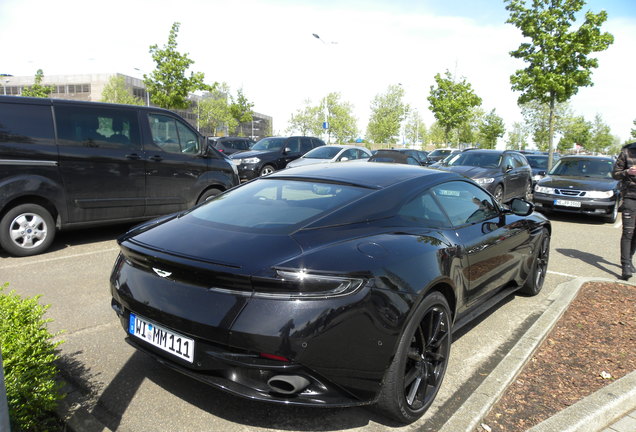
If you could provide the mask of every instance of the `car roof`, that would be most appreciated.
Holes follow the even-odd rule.
[[[466,178],[456,173],[427,168],[419,166],[401,164],[361,162],[354,164],[319,164],[290,168],[270,174],[267,178],[288,178],[320,180],[349,184],[376,189],[385,188],[406,181],[418,178],[425,178],[429,181],[433,182],[444,179],[464,179]]]

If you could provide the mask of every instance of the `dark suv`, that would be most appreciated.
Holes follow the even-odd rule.
[[[239,176],[242,181],[254,179],[256,177],[269,174],[277,170],[284,169],[289,162],[298,158],[314,148],[326,145],[323,141],[317,138],[302,136],[294,136],[290,137],[270,137],[262,139],[252,146],[249,151],[233,153],[230,157],[238,167]]]
[[[209,139],[213,147],[224,154],[229,155],[239,151],[244,151],[249,150],[254,143],[255,142],[246,137],[239,137],[229,136],[227,137],[210,137]]]
[[[469,149],[452,156],[441,169],[454,171],[469,177],[486,189],[500,202],[506,202],[516,197],[531,199],[532,195],[532,171],[526,159],[521,153],[514,151],[486,150],[477,149]]]

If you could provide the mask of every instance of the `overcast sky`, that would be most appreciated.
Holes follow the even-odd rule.
[[[523,41],[519,30],[504,21],[509,17],[502,1],[496,0],[226,0],[111,0],[107,2],[89,2],[77,0],[0,0],[0,38],[2,49],[0,72],[15,75],[33,75],[40,67],[48,75],[117,72],[142,78],[139,70],[149,72],[155,68],[149,53],[150,44],[166,44],[173,21],[182,23],[177,41],[179,50],[194,60],[193,70],[204,72],[208,82],[228,82],[233,92],[242,87],[255,110],[274,117],[274,132],[284,134],[290,116],[309,99],[315,104],[329,92],[339,92],[342,100],[352,104],[362,135],[366,129],[372,99],[393,84],[401,84],[405,91],[405,101],[418,110],[428,127],[434,120],[426,99],[435,75],[448,69],[458,77],[465,77],[483,101],[482,108],[487,112],[493,109],[503,118],[508,129],[522,117],[516,103],[518,95],[510,90],[509,76],[525,64],[508,56]],[[628,140],[636,115],[636,0],[590,0],[584,9],[596,12],[605,9],[610,17],[602,29],[615,35],[615,43],[605,52],[597,54],[601,66],[593,72],[594,87],[582,89],[570,102],[574,112],[592,122],[597,112],[622,141]]]

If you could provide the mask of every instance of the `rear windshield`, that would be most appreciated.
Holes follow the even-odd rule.
[[[497,168],[500,164],[501,154],[497,153],[466,151],[465,152],[459,153],[452,157],[447,163],[450,166],[473,166],[487,168]]]
[[[372,190],[348,185],[308,181],[262,178],[235,189],[208,202],[204,205],[193,210],[187,217],[193,217],[206,222],[232,227],[276,233],[288,233],[339,208],[344,206],[373,191]]]

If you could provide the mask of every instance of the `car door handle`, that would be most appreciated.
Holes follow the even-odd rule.
[[[154,155],[149,158],[150,160],[158,162],[163,160],[162,156],[158,155]]]
[[[129,154],[125,155],[125,158],[132,160],[139,160],[141,158],[138,154],[134,153],[133,154]]]

